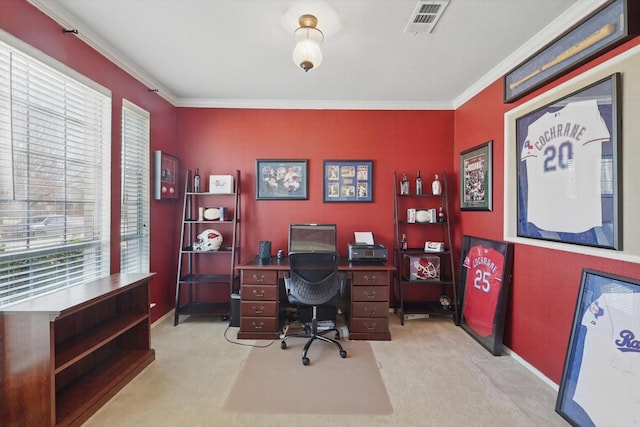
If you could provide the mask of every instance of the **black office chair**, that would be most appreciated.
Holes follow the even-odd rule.
[[[338,347],[340,356],[346,359],[347,353],[338,341],[340,337],[340,332],[336,327],[318,332],[318,308],[331,307],[335,310],[335,302],[342,294],[345,278],[345,274],[338,271],[339,256],[335,253],[289,253],[290,270],[288,275],[285,279],[285,287],[289,302],[298,306],[299,312],[306,307],[312,307],[311,327],[305,326],[303,333],[287,335],[281,342],[281,349],[287,349],[286,341],[292,337],[302,337],[308,339],[303,349],[302,356],[302,363],[306,366],[310,361],[307,355],[309,349],[314,340],[319,340],[334,344]],[[335,332],[335,339],[328,338],[324,335]]]

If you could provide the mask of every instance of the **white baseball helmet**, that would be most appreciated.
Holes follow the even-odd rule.
[[[193,248],[197,251],[214,251],[219,250],[222,244],[223,240],[221,233],[214,229],[206,229],[196,237],[200,240],[198,242],[194,243]]]

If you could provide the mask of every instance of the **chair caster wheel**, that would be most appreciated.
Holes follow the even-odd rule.
[[[283,350],[287,348],[287,345],[285,341],[282,341],[281,344],[281,349],[283,349]]]
[[[307,357],[303,357],[302,360],[303,365],[305,366],[309,365],[310,361],[311,360]]]
[[[340,351],[340,355],[342,358],[346,358],[347,356],[347,352],[345,350],[341,350],[343,351]]]

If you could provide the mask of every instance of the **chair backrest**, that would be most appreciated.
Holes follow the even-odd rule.
[[[341,293],[343,285],[343,276],[338,272],[339,258],[338,253],[311,253],[300,252],[289,254],[290,269],[288,278],[285,278],[285,287],[287,291],[289,301],[294,304],[315,305],[328,303],[337,295]]]

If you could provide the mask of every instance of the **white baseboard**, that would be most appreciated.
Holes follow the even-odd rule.
[[[169,311],[169,312],[162,316],[154,322],[151,325],[152,330],[155,326],[159,324],[167,318],[171,316],[172,318],[174,314],[174,309],[173,309]]]
[[[515,359],[515,360],[526,368],[556,391],[558,391],[559,387],[556,383],[551,380],[541,372],[509,348],[505,346],[503,349],[504,353]]]

